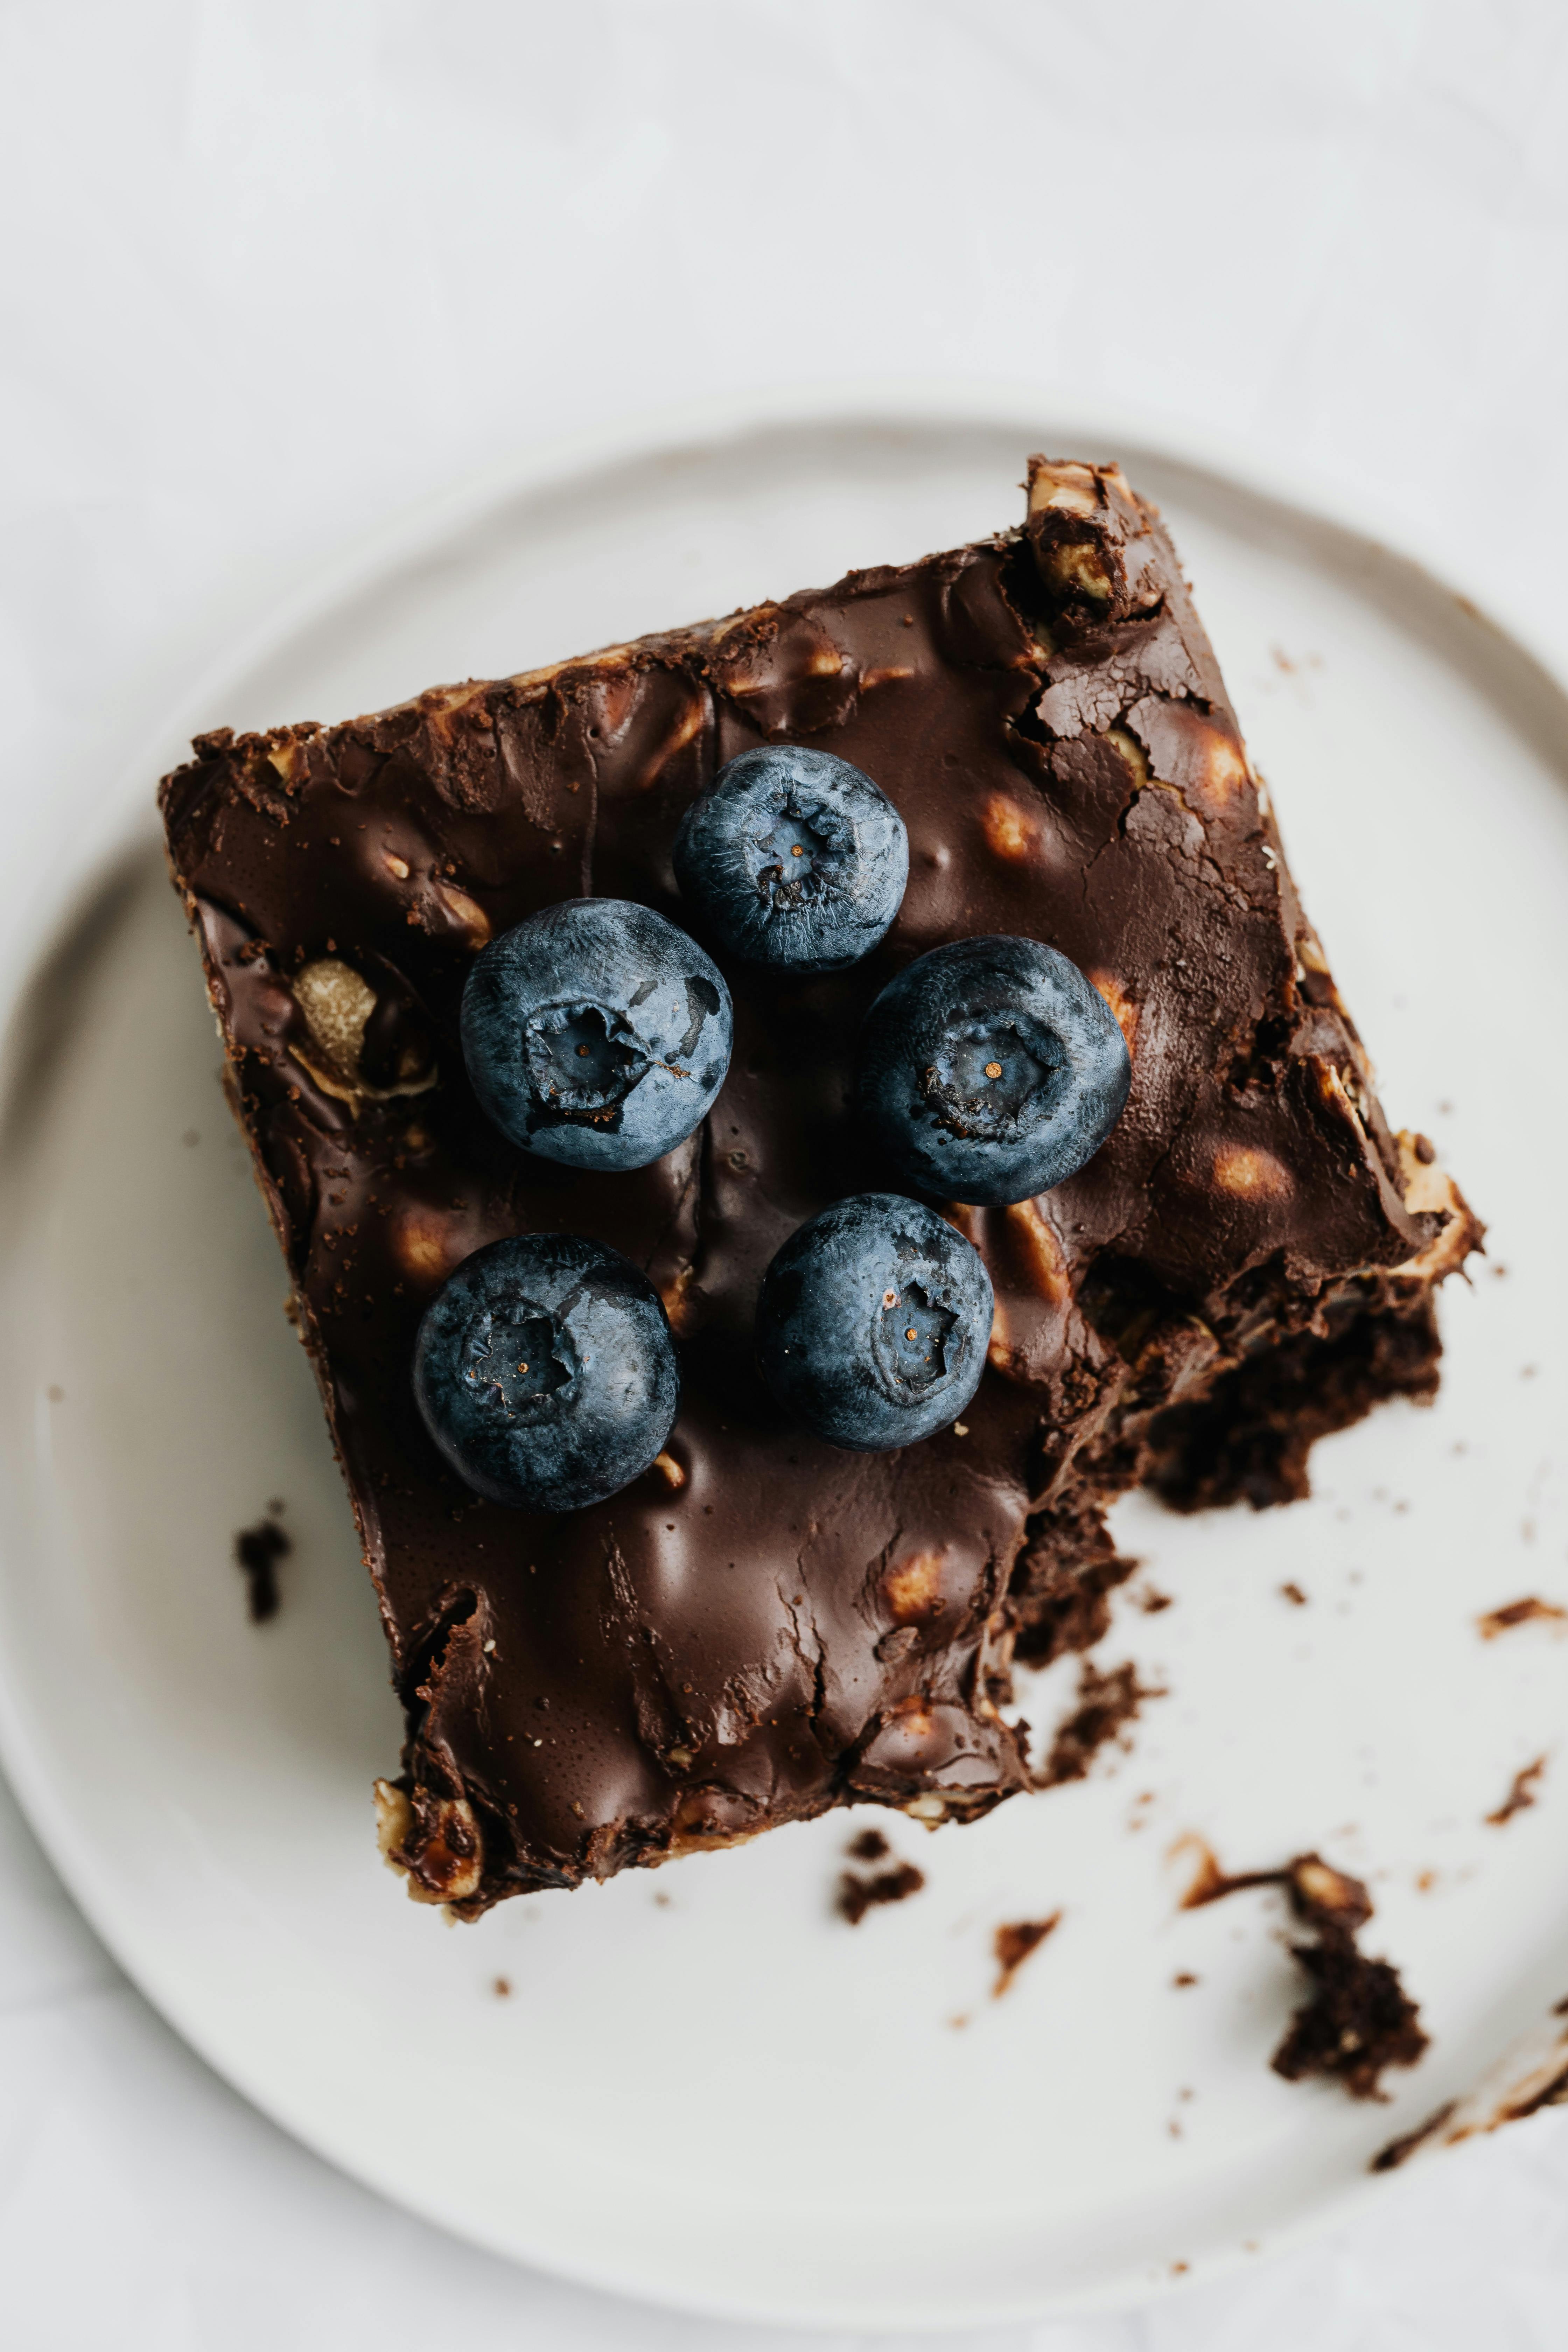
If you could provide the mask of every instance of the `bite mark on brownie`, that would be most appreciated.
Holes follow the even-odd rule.
[[[1356,1937],[1374,1912],[1365,1884],[1330,1865],[1317,1853],[1301,1854],[1281,1868],[1227,1875],[1205,1841],[1186,1840],[1198,1848],[1198,1866],[1179,1907],[1194,1909],[1248,1888],[1275,1886],[1284,1891],[1292,1914],[1314,1940],[1290,1944],[1291,1956],[1309,1978],[1310,1990],[1270,2061],[1273,2070],[1290,2082],[1318,2075],[1339,2081],[1353,2098],[1382,2099],[1381,2074],[1390,2066],[1412,2066],[1422,2057],[1430,2039],[1418,2023],[1418,2007],[1407,1996],[1393,1966],[1362,1954]]]

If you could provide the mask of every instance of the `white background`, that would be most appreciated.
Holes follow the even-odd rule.
[[[409,503],[544,440],[700,398],[879,380],[1027,383],[1079,412],[1142,410],[1356,496],[1567,658],[1568,16],[1556,0],[0,0],[4,306],[0,363],[5,923],[0,970],[15,968],[37,879],[73,857],[137,735],[241,627]],[[605,2352],[782,2352],[809,2340],[642,2312],[512,2270],[395,2213],[300,2151],[215,2081],[140,2001],[79,1919],[12,1809],[0,1802],[0,2337],[21,2352],[388,2347],[414,2341]],[[1548,2116],[1424,2170],[1335,2238],[1140,2314],[944,2340],[948,2352],[1471,2352],[1568,2342],[1568,2118]]]

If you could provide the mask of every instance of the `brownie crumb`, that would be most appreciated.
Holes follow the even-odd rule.
[[[1546,1768],[1547,1759],[1543,1754],[1516,1772],[1502,1804],[1484,1817],[1487,1825],[1503,1826],[1518,1813],[1533,1806],[1537,1801],[1537,1785]]]
[[[1138,1605],[1145,1614],[1160,1613],[1173,1605],[1173,1597],[1151,1587],[1136,1595]]]
[[[1019,1969],[1051,1934],[1063,1917],[1060,1909],[1040,1920],[1016,1922],[997,1927],[994,1939],[994,1950],[998,1970],[991,1997],[1000,1999],[1009,1989]]]
[[[1047,1788],[1086,1778],[1096,1755],[1108,1744],[1126,1744],[1121,1736],[1147,1699],[1166,1695],[1161,1687],[1139,1684],[1135,1666],[1131,1662],[1103,1672],[1087,1659],[1081,1667],[1075,1710],[1057,1729],[1047,1759],[1036,1778],[1036,1787]]]
[[[1118,1553],[1097,1501],[1081,1496],[1034,1515],[1012,1579],[1012,1606],[1017,1621],[1016,1655],[1021,1664],[1043,1667],[1064,1654],[1087,1652],[1110,1630],[1111,1594],[1137,1571],[1139,1559]]]
[[[1421,1403],[1436,1393],[1440,1345],[1431,1300],[1425,1297],[1400,1314],[1359,1317],[1324,1339],[1305,1332],[1222,1375],[1201,1400],[1171,1407],[1151,1425],[1148,1482],[1169,1506],[1184,1513],[1245,1501],[1258,1510],[1304,1498],[1310,1491],[1306,1464],[1316,1438],[1356,1423],[1384,1399],[1402,1395]]]
[[[887,1857],[890,1851],[888,1841],[881,1832],[874,1828],[867,1828],[848,1843],[847,1850],[851,1857],[863,1863],[875,1863]]]
[[[1197,1985],[1201,1979],[1194,1973],[1188,1971],[1180,1971],[1173,1976],[1172,1982],[1173,1989],[1184,1989]]]
[[[1568,1609],[1531,1595],[1482,1614],[1477,1621],[1482,1638],[1488,1641],[1519,1625],[1534,1621],[1568,1619]]]
[[[1271,2061],[1274,2071],[1291,2082],[1317,2074],[1336,2079],[1357,2098],[1381,2098],[1380,2077],[1389,2065],[1413,2066],[1429,2042],[1395,1969],[1387,1962],[1364,1957],[1355,1939],[1374,1908],[1365,1885],[1329,1864],[1315,1853],[1300,1854],[1281,1869],[1229,1875],[1222,1872],[1211,1849],[1203,1845],[1200,1867],[1180,1906],[1194,1909],[1247,1887],[1279,1886],[1285,1892],[1295,1917],[1317,1940],[1290,1946],[1292,1956],[1309,1977],[1310,1989]]]
[[[505,1999],[510,1998],[512,1989],[510,1979],[504,1976],[497,1976],[493,1980],[493,1992],[497,1998]]]
[[[852,1926],[858,1926],[870,1908],[902,1902],[921,1891],[926,1883],[923,1872],[907,1861],[888,1871],[868,1878],[847,1871],[840,1875],[837,1901],[837,1911]]]
[[[1279,1588],[1282,1596],[1292,1604],[1298,1606],[1308,1606],[1308,1595],[1293,1581],[1286,1581]]]
[[[247,1580],[248,1613],[253,1623],[265,1622],[277,1614],[280,1601],[277,1570],[279,1561],[291,1554],[292,1539],[270,1516],[251,1528],[237,1532],[234,1540],[235,1560]]]
[[[1568,2064],[1560,2067],[1544,2082],[1523,2096],[1508,2101],[1499,2108],[1489,2127],[1494,2129],[1508,2122],[1523,2120],[1547,2108],[1562,2105],[1568,2100]]]
[[[1439,2131],[1455,2112],[1457,2102],[1450,2100],[1442,2105],[1417,2127],[1390,2142],[1372,2158],[1368,2168],[1375,2173],[1397,2169],[1430,2137]]]

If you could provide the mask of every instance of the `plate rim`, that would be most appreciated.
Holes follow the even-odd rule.
[[[476,469],[348,541],[338,556],[270,600],[216,653],[183,663],[187,680],[153,728],[140,726],[111,781],[84,811],[77,846],[34,900],[0,1007],[0,1107],[14,1092],[21,1023],[54,948],[151,830],[147,784],[171,742],[196,731],[226,691],[384,574],[459,535],[501,505],[625,464],[657,461],[770,430],[1016,429],[1021,451],[1037,437],[1104,446],[1178,469],[1334,533],[1416,574],[1528,662],[1568,713],[1568,662],[1536,638],[1527,619],[1458,585],[1436,549],[1378,502],[1304,466],[1285,466],[1241,436],[1207,431],[1152,408],[1081,399],[1047,384],[992,378],[839,381],[676,404],[557,436]],[[346,2151],[331,2130],[291,2116],[243,2061],[183,2016],[136,1925],[121,1922],[68,1805],[57,1803],[48,1766],[30,1739],[7,1659],[0,1654],[0,1765],[28,1825],[89,1927],[157,2016],[204,2064],[291,2139],[399,2209],[521,2267],[647,2306],[756,2326],[928,2333],[978,2325],[997,2326],[1134,2309],[1283,2253],[1332,2228],[1375,2196],[1403,2189],[1395,2175],[1363,2173],[1319,2196],[1293,2218],[1272,2228],[1258,2252],[1231,2246],[1195,2257],[1188,2273],[1132,2284],[1125,2277],[1050,2296],[1027,2294],[988,2304],[981,2316],[958,2305],[881,2308],[798,2299],[786,2305],[670,2290],[617,2272],[613,2256],[591,2265],[528,2242],[526,2230],[504,2237],[446,2205],[437,2189],[416,2198],[361,2150]]]

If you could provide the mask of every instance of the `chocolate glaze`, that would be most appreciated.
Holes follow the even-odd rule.
[[[295,1283],[297,1321],[321,1376],[410,1725],[403,1777],[383,1786],[383,1839],[416,1893],[474,1912],[511,1891],[572,1884],[866,1797],[932,1819],[972,1817],[1030,1782],[1022,1737],[1000,1715],[1014,1647],[1042,1655],[1063,1624],[1063,1586],[1079,1562],[1105,1580],[1101,1507],[1121,1486],[1159,1475],[1184,1501],[1227,1499],[1223,1428],[1203,1425],[1202,1495],[1179,1491],[1188,1416],[1215,1392],[1247,1429],[1249,1479],[1274,1427],[1248,1393],[1249,1370],[1286,1339],[1309,1392],[1313,1349],[1395,1323],[1414,1336],[1393,1373],[1339,1380],[1334,1426],[1392,1387],[1429,1385],[1436,1351],[1426,1293],[1479,1236],[1453,1188],[1387,1131],[1369,1071],[1296,897],[1206,639],[1156,514],[1112,469],[1032,461],[1026,530],[551,669],[426,693],[381,715],[327,729],[208,735],[162,788],[173,866],[199,933],[229,1079]],[[1126,1115],[1079,1176],[1037,1202],[950,1213],[984,1253],[997,1292],[990,1368],[963,1426],[889,1457],[826,1448],[781,1419],[753,1370],[749,1340],[758,1281],[787,1233],[833,1198],[888,1182],[847,1109],[851,1055],[864,1009],[910,957],[956,935],[1020,932],[1071,955],[1101,989],[1124,1027],[1134,1082]],[[760,978],[719,954],[735,997],[736,1039],[730,1077],[704,1129],[656,1165],[595,1177],[527,1159],[478,1112],[458,1048],[458,1006],[468,964],[484,941],[536,908],[588,892],[642,901],[690,926],[669,849],[681,812],[723,761],[763,740],[807,740],[869,773],[903,815],[910,835],[910,883],[884,945],[858,967],[803,983]],[[682,1348],[684,1403],[667,1456],[605,1506],[557,1519],[479,1502],[442,1466],[416,1414],[408,1376],[426,1303],[470,1251],[525,1230],[574,1231],[614,1244],[648,1271]]]

